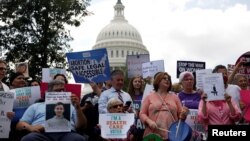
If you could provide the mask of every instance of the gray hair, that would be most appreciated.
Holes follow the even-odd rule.
[[[49,82],[48,85],[48,92],[52,92],[54,87],[54,86],[58,85],[62,85],[66,83],[65,82],[61,80],[53,80]]]
[[[113,70],[111,73],[111,79],[113,79],[113,77],[117,75],[121,75],[124,76],[124,72],[121,70]]]

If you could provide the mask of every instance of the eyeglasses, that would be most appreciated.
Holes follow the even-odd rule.
[[[123,104],[119,104],[111,106],[111,108],[114,108],[123,107]]]
[[[164,80],[169,81],[169,78],[165,77],[161,79]]]
[[[6,71],[7,69],[3,67],[0,67],[0,71]]]

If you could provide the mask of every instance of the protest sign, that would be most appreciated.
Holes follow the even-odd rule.
[[[158,61],[154,61],[143,63],[142,66],[142,70],[143,78],[152,77],[154,77],[155,74],[159,72],[165,72],[164,64],[164,60],[156,60]]]
[[[205,62],[189,61],[177,61],[177,78],[179,78],[180,73],[185,71],[194,72],[197,70],[204,69],[205,69]]]
[[[71,98],[70,100],[71,93],[69,92],[46,92],[45,105],[46,105],[45,120],[45,132],[70,132],[71,130],[71,121],[70,123],[71,115]]]
[[[65,69],[53,68],[43,68],[42,71],[42,82],[46,82],[49,83],[52,79],[53,81],[54,76],[57,74],[62,74],[66,76],[66,70]]]
[[[30,87],[25,87],[13,89],[9,90],[14,93],[14,108],[26,108],[30,106],[31,104],[35,103],[35,101],[41,98],[40,87],[38,86],[34,86]]]
[[[23,74],[26,78],[29,77],[29,71],[28,62],[18,62],[20,63],[16,63],[15,66],[15,71]]]
[[[149,62],[150,61],[149,56],[149,54],[141,54],[139,55],[127,55],[126,62],[127,62],[128,74],[128,78],[131,78],[135,76],[142,76],[142,64],[146,62]]]
[[[203,84],[202,82],[204,93],[208,94],[207,95],[207,101],[222,100],[226,99],[224,98],[225,90],[224,83],[222,75],[222,73],[213,73],[211,74],[207,74],[203,76]]]
[[[203,82],[202,84],[203,78],[202,77],[207,74],[211,74],[212,73],[212,69],[202,69],[200,70],[196,70],[196,89],[199,90],[199,89],[202,90],[203,88]]]
[[[64,85],[65,89],[65,92],[72,92],[70,93],[74,94],[79,98],[81,98],[81,86],[83,85],[79,84],[66,84]],[[40,87],[41,89],[41,96],[42,98],[45,97],[45,93],[47,92],[48,88],[48,83],[41,83]]]
[[[125,138],[127,137],[127,133],[130,128],[130,127],[134,122],[134,114],[132,113],[109,113],[105,114],[99,114],[99,123],[101,127],[101,136],[104,138],[108,139],[121,138]]]
[[[8,92],[0,91],[0,138],[9,138],[10,127],[11,121],[7,116],[7,112],[11,112],[13,108],[14,98],[14,93],[10,92]]]
[[[76,52],[66,53],[66,54],[68,61],[70,70],[72,73],[76,83],[82,83],[99,82],[103,82],[107,80],[110,80],[110,69],[107,51],[105,48],[100,49],[92,50],[88,51]]]

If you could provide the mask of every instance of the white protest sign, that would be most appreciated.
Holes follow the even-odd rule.
[[[203,89],[203,84],[202,86],[203,82],[202,84],[203,78],[202,77],[207,74],[211,74],[212,73],[212,69],[200,69],[202,70],[198,70],[194,71],[196,72],[196,88],[197,90],[202,89]]]
[[[31,87],[26,87],[18,88],[10,90],[10,91],[14,93],[14,100],[15,98],[14,104],[14,108],[24,108],[28,107],[32,104],[36,102],[35,101],[41,98],[40,86],[33,86]]]
[[[143,103],[143,100],[153,91],[154,91],[153,85],[146,84],[146,86],[145,86],[143,95],[141,103]]]
[[[207,74],[203,76],[203,89],[204,91],[207,95],[207,101],[222,100],[224,100],[224,96],[225,92],[224,83],[222,75],[222,73],[214,73],[210,74]]]
[[[151,77],[155,77],[153,76],[158,72],[165,72],[164,64],[164,60],[156,60],[158,61],[154,61],[143,63],[142,66],[142,74],[143,78]]]
[[[14,93],[10,92],[8,92],[0,91],[0,138],[9,138],[9,134],[11,121],[8,117],[7,119],[7,112],[11,112],[13,108],[14,97]]]
[[[49,83],[52,79],[53,81],[53,77],[57,74],[64,74],[66,77],[66,70],[65,69],[51,68],[43,68],[42,71],[42,82],[46,82]]]
[[[127,57],[126,64],[127,62],[128,74],[128,78],[132,78],[132,77],[140,75],[141,77],[142,75],[142,65],[140,65],[146,62],[149,62],[150,60],[149,58],[149,54],[142,54],[140,55],[128,55]]]
[[[134,114],[132,113],[108,113],[106,114],[99,114],[99,122],[101,129],[101,136],[106,139],[112,139],[125,138],[127,137],[127,133],[130,128],[130,127],[134,122]]]
[[[46,92],[45,105],[46,105],[45,122],[45,132],[70,132],[71,130],[71,121],[70,123],[71,115],[71,102],[70,98],[71,94],[70,92]]]

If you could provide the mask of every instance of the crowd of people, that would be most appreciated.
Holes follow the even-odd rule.
[[[44,97],[38,100],[27,108],[15,109],[7,113],[8,118],[11,119],[11,129],[8,141],[28,141],[32,140],[41,141],[129,141],[141,141],[150,134],[154,134],[158,136],[164,141],[169,141],[168,133],[172,124],[181,121],[185,121],[191,109],[195,109],[198,111],[197,120],[202,124],[206,130],[209,125],[225,125],[250,124],[250,119],[245,118],[244,114],[250,111],[250,102],[244,102],[240,95],[242,90],[249,90],[249,85],[247,77],[241,74],[237,74],[237,70],[241,63],[239,63],[232,74],[228,77],[228,72],[226,67],[222,65],[216,65],[212,73],[221,73],[223,77],[225,93],[223,100],[207,101],[207,94],[202,90],[195,88],[195,76],[193,72],[186,71],[181,73],[179,77],[179,82],[172,84],[171,76],[166,72],[158,72],[149,82],[140,76],[135,76],[130,79],[128,89],[124,91],[124,82],[126,75],[122,70],[113,70],[111,73],[111,79],[104,82],[90,83],[93,90],[91,93],[84,95],[81,99],[74,94],[71,95],[70,114],[70,119],[65,119],[62,114],[64,111],[64,107],[63,103],[57,103],[53,112],[58,113],[51,120],[58,118],[62,120],[56,124],[67,123],[72,129],[68,132],[63,132],[49,133],[45,132],[45,124],[51,125],[55,123],[45,122],[45,114],[46,110]],[[103,138],[101,135],[101,128],[99,124],[99,114],[105,114],[108,113],[133,113],[135,118],[134,123],[127,132],[127,138],[119,139]],[[6,77],[7,63],[0,59],[0,90],[3,91],[30,86],[40,86],[40,81],[33,80],[29,82],[26,81],[24,74],[17,72],[9,75],[9,84],[6,84],[1,80]],[[53,79],[48,85],[48,92],[65,92],[65,86],[68,82],[67,77],[62,74],[56,74]],[[147,96],[143,97],[145,85],[151,82],[153,88]]]

